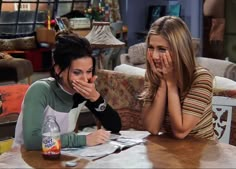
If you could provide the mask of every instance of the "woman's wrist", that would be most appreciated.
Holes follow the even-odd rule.
[[[161,79],[160,82],[160,88],[166,88],[166,84],[167,85],[165,80],[163,79]]]
[[[169,81],[167,81],[166,84],[168,88],[172,87],[176,87],[176,83]]]
[[[94,96],[94,97],[91,98],[90,101],[93,102],[97,101],[99,99],[100,95],[99,91],[98,93],[97,91],[95,95]]]

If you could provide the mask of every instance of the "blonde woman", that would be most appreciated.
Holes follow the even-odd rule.
[[[197,65],[195,61],[191,35],[185,23],[180,18],[172,16],[164,16],[155,21],[150,28],[147,38],[147,69],[145,77],[146,81],[145,85],[145,89],[141,96],[144,101],[143,119],[146,129],[153,134],[157,134],[162,130],[173,135],[176,138],[182,139],[189,135],[201,138],[215,139],[212,118],[212,106],[211,102],[212,98],[212,89],[213,77],[207,70]]]

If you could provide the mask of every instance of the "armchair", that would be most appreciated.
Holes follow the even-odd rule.
[[[13,81],[17,83],[19,81],[26,78],[28,79],[28,84],[32,83],[30,78],[33,73],[33,68],[32,64],[29,60],[20,58],[14,58],[9,55],[5,53],[0,53],[0,82]]]

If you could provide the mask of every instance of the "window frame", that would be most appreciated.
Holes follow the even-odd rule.
[[[45,22],[47,18],[43,22],[39,22],[37,21],[37,17],[39,13],[39,6],[42,4],[46,4],[49,6],[51,18],[55,18],[57,16],[58,6],[61,4],[67,3],[70,4],[71,2],[71,7],[70,11],[72,11],[74,8],[75,3],[84,3],[88,4],[85,6],[88,7],[90,3],[90,0],[50,0],[46,1],[38,0],[11,0],[13,1],[5,0],[1,0],[0,5],[0,16],[1,18],[2,8],[3,4],[13,4],[14,7],[17,6],[18,8],[16,16],[16,21],[11,23],[8,23],[0,22],[0,27],[3,26],[14,26],[14,32],[8,34],[15,34],[13,35],[21,34],[23,33],[18,33],[18,28],[23,25],[32,25],[31,33],[32,32],[34,32],[37,26],[44,26]],[[31,11],[35,11],[34,16],[34,20],[29,22],[20,22],[20,12],[24,10],[20,10],[22,2],[23,3],[35,4],[35,10],[29,10]],[[7,33],[3,32],[0,32],[0,35],[4,33],[5,34]]]

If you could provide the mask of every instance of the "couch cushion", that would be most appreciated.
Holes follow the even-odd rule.
[[[106,70],[98,70],[97,75],[98,75],[98,79],[96,81],[96,87],[97,89],[100,93],[107,101],[119,114],[121,118],[122,124],[122,128],[123,130],[131,128],[139,129],[143,129],[142,121],[140,120],[140,116],[142,108],[143,102],[138,99],[138,97],[141,93],[143,89],[144,85],[144,77],[139,75],[132,75],[114,71]]]
[[[230,79],[218,76],[215,76],[214,80],[213,85],[214,90],[236,90],[236,82]]]
[[[132,46],[130,46],[129,50],[128,48],[128,53],[130,56],[130,62],[135,65],[138,64],[144,64],[146,61],[146,43],[140,43],[136,44]]]
[[[114,72],[115,71],[128,74],[133,75],[139,75],[144,76],[146,71],[146,69],[140,68],[138,67],[125,64],[122,64],[117,66],[114,68]]]
[[[35,36],[32,36],[28,37],[23,37],[12,39],[0,39],[0,51],[18,50],[24,50],[35,49],[37,46]]]
[[[105,70],[100,70],[97,72],[98,78],[96,81],[96,87],[97,89],[115,109],[125,108],[129,108],[131,107],[136,110],[140,110],[140,102],[138,98],[139,94],[142,92],[144,85],[144,77],[139,75],[128,75],[120,72]]]
[[[207,58],[201,57],[197,57],[197,62],[203,67],[207,68],[212,74],[216,76],[225,77],[232,80],[236,81],[236,64],[233,63],[229,61],[217,59]]]
[[[236,81],[223,77],[219,76],[215,76],[214,79],[213,83],[213,87],[215,92],[217,91],[230,90],[235,90],[236,92]],[[132,75],[137,75],[144,76],[145,74],[145,69],[129,65],[125,64],[121,64],[121,65],[115,67],[114,70],[115,71]]]

